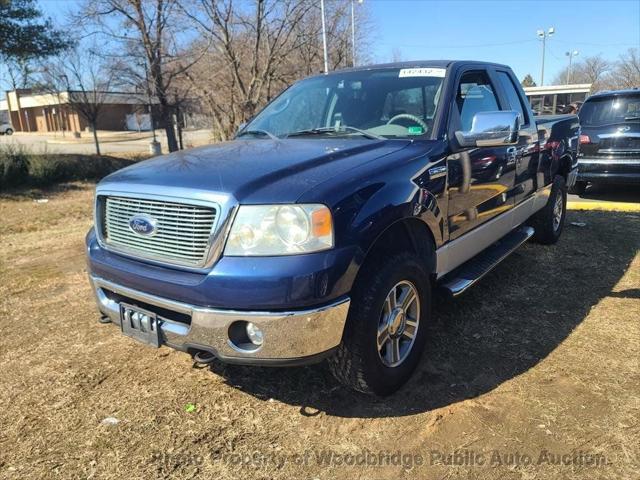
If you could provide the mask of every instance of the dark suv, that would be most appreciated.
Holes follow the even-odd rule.
[[[640,183],[640,89],[601,92],[589,97],[582,107],[579,113],[581,128],[578,178],[574,188],[575,193],[583,194],[589,182],[608,183]]]

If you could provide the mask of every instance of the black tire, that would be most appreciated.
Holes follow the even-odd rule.
[[[569,192],[580,196],[584,194],[586,190],[587,186],[587,182],[583,181],[576,181],[575,185],[574,186],[570,188]]]
[[[329,366],[334,376],[342,383],[361,392],[383,396],[391,394],[400,388],[409,378],[418,364],[425,345],[427,324],[430,317],[431,291],[429,275],[425,267],[418,257],[410,253],[399,253],[386,258],[381,262],[371,262],[365,265],[353,290],[350,309],[342,341],[336,352],[329,360]],[[406,357],[396,366],[386,366],[378,347],[378,331],[387,297],[398,285],[415,287],[413,291],[419,300],[418,310],[413,313],[418,319],[413,342],[406,350]],[[397,331],[393,334],[400,337],[405,349],[408,341],[403,332]],[[402,313],[402,322],[408,322]],[[402,329],[414,329],[409,326]]]
[[[556,175],[553,181],[550,195],[545,207],[532,216],[528,223],[535,229],[533,240],[541,244],[555,244],[561,236],[566,217],[566,211],[567,191],[564,177],[560,175]],[[559,217],[556,208],[561,205],[561,211]]]
[[[5,131],[5,134],[9,136],[13,134],[13,129],[9,128]]]

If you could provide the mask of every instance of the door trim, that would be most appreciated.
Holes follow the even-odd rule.
[[[437,278],[442,277],[479,253],[523,223],[532,215],[545,206],[550,195],[551,185],[548,185],[514,207],[444,245],[436,250],[436,266]]]

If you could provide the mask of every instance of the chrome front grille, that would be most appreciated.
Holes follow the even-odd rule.
[[[141,257],[176,264],[197,267],[205,266],[210,245],[210,241],[216,221],[217,211],[215,207],[148,199],[114,196],[105,196],[102,201],[102,237],[105,244],[115,250]],[[135,217],[142,217],[153,222],[155,230],[150,236],[138,233],[131,228],[130,223]]]

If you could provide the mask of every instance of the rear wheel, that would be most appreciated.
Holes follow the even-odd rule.
[[[431,299],[429,275],[417,256],[409,253],[399,253],[385,259],[383,263],[373,263],[365,266],[353,291],[352,301],[342,341],[335,355],[329,359],[330,370],[340,382],[362,392],[380,395],[389,395],[398,389],[409,379],[421,356],[426,338],[426,325],[428,321]]]
[[[550,195],[545,207],[533,215],[529,223],[535,230],[533,240],[542,244],[553,244],[557,242],[562,232],[566,216],[566,200],[567,196],[565,180],[561,175],[556,175],[553,181]]]
[[[587,186],[587,182],[583,181],[577,181],[574,186],[570,188],[570,193],[578,195],[582,195],[585,193]]]

